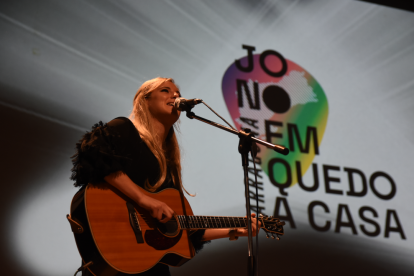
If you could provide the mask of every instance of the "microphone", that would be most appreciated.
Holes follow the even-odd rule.
[[[174,103],[174,107],[179,110],[182,111],[186,111],[191,108],[198,104],[199,104],[203,101],[200,99],[190,99],[180,98],[176,98]]]

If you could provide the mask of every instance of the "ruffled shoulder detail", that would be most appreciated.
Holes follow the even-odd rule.
[[[86,132],[80,141],[76,145],[76,153],[71,157],[73,165],[72,171],[71,180],[75,181],[74,186],[77,187],[82,187],[90,183],[95,183],[103,182],[105,176],[117,171],[123,171],[127,164],[132,161],[131,157],[126,149],[128,145],[128,139],[120,136],[120,131],[113,127],[108,126],[100,121],[99,123],[95,124],[90,132]]]

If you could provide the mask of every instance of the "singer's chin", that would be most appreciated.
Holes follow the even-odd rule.
[[[181,111],[177,110],[179,109],[173,108],[171,113],[170,116],[171,121],[172,119],[172,124],[176,123],[179,118],[181,114]]]

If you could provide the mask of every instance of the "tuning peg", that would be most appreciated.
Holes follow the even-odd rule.
[[[268,232],[264,232],[266,233],[266,238],[269,238]]]
[[[278,240],[279,242],[280,238],[277,234],[276,240]]]
[[[274,239],[275,239],[274,234],[273,236],[273,232],[271,238]]]

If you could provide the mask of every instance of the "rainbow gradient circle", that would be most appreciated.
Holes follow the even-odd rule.
[[[259,134],[258,138],[266,140],[266,134],[264,130],[264,124],[265,120],[281,122],[283,125],[277,132],[282,134],[282,138],[272,138],[272,143],[282,145],[289,148],[289,137],[287,129],[287,124],[296,124],[302,144],[304,145],[308,126],[316,128],[317,138],[317,143],[319,148],[326,128],[328,115],[328,103],[327,98],[321,86],[311,74],[303,68],[292,61],[285,59],[287,66],[287,71],[282,77],[274,77],[267,74],[260,65],[260,54],[255,54],[253,57],[254,66],[252,72],[244,72],[238,69],[235,62],[229,66],[224,75],[222,81],[222,89],[225,102],[235,125],[239,130],[243,127],[248,127]],[[301,166],[300,175],[303,176],[310,166],[315,156],[315,152],[312,146],[308,153],[299,151],[297,137],[294,137],[295,145],[293,150],[286,156],[280,154],[261,146],[258,155],[261,160],[260,166],[267,175],[273,170],[272,176],[280,183],[284,183],[287,178],[287,170],[280,165],[269,166],[269,161],[276,157],[285,160],[290,166],[291,187],[298,182],[296,164],[298,160]],[[282,86],[292,99],[292,104],[288,111],[281,113],[270,112],[263,100],[262,92],[266,85]],[[257,82],[262,89],[259,89],[260,110],[249,110],[245,94],[243,92],[244,102],[243,107],[239,107],[238,101],[237,80],[243,80],[250,83]],[[278,58],[268,57],[266,60],[266,67],[273,72],[278,72],[282,67],[282,61]],[[260,127],[257,129],[244,123],[240,119],[240,117],[256,120]],[[242,65],[247,65],[248,61],[247,55],[239,60]],[[253,95],[253,87],[249,90]]]

